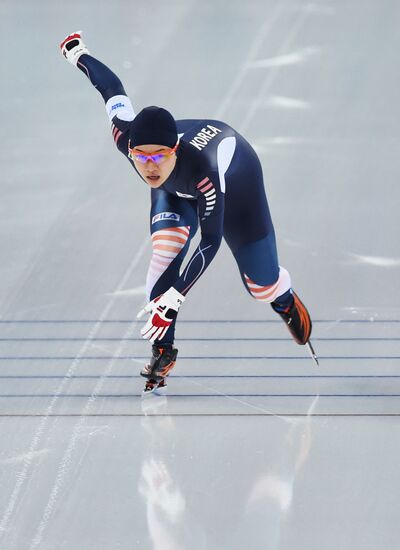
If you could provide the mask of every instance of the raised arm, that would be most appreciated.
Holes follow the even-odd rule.
[[[98,60],[91,56],[86,46],[82,40],[82,31],[77,31],[67,36],[60,45],[61,50],[65,58],[72,64],[80,69],[88,78],[93,85],[101,93],[106,105],[106,110],[110,120],[116,116],[121,120],[126,121],[130,121],[134,119],[135,115],[131,102],[126,93],[120,80],[108,67]]]

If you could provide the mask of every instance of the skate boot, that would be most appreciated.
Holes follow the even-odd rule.
[[[292,293],[294,300],[292,306],[283,310],[273,303],[271,305],[275,312],[277,312],[286,324],[294,340],[300,345],[305,345],[309,339],[311,333],[312,325],[308,311],[297,295],[293,291]]]
[[[154,392],[159,393],[164,393],[166,386],[165,378],[169,375],[169,373],[175,365],[178,352],[177,348],[166,348],[154,344],[152,347],[152,357],[149,364],[147,364],[139,374],[147,379],[143,393],[150,393]]]
[[[300,345],[307,345],[310,353],[314,361],[319,364],[315,353],[310,341],[310,337],[312,329],[312,322],[308,310],[293,290],[292,293],[294,300],[292,305],[286,309],[279,308],[278,306],[271,303],[273,310],[279,314],[287,326],[294,340]]]

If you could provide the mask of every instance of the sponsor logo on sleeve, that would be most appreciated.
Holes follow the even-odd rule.
[[[111,112],[116,109],[118,108],[122,108],[125,107],[125,104],[120,102],[115,104],[111,106]]]
[[[180,219],[180,215],[176,213],[168,212],[163,212],[153,216],[152,220],[152,224],[153,224],[160,221],[179,221]]]

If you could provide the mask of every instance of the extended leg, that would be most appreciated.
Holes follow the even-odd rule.
[[[263,239],[243,246],[233,253],[238,264],[242,279],[246,289],[257,301],[270,304],[286,323],[290,332],[297,343],[303,345],[307,343],[310,337],[312,325],[310,317],[306,308],[297,295],[291,288],[291,280],[288,271],[284,268],[278,265],[274,233],[272,233]]]
[[[311,333],[311,320],[306,308],[292,290],[290,276],[287,270],[279,265],[274,229],[265,192],[262,170],[257,154],[248,147],[246,153],[234,165],[231,173],[227,175],[224,232],[224,237],[236,260],[245,287],[252,297],[261,302],[270,303],[274,310],[282,317],[296,342],[300,344],[307,344]]]

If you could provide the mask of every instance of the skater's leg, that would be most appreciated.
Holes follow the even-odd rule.
[[[291,282],[290,275],[286,269],[278,265],[278,259],[274,231],[273,230],[263,239],[241,246],[238,250],[232,251],[238,265],[241,277],[247,291],[257,300],[261,302],[270,303],[274,302],[285,308],[292,305],[293,299],[290,292],[291,286]]]
[[[258,301],[271,304],[275,311],[284,311],[290,309],[294,302],[293,292],[291,288],[291,280],[289,272],[283,267],[278,265],[278,260],[275,241],[275,237],[273,231],[263,239],[241,247],[233,253],[239,268],[240,274],[245,287],[251,296]]]
[[[197,231],[198,223],[195,202],[176,197],[160,189],[152,189],[152,205],[150,219],[150,226],[153,252],[146,279],[146,290],[148,299],[152,300],[167,291],[179,277],[179,271],[190,244],[191,239]],[[163,338],[157,342],[157,346],[172,347],[174,340],[176,318]]]
[[[306,344],[311,334],[311,321],[307,310],[291,288],[291,280],[288,271],[279,265],[274,229],[266,197],[261,166],[258,158],[254,153],[252,161],[246,158],[245,171],[238,166],[234,174],[228,174],[225,210],[224,237],[236,260],[245,287],[252,297],[261,302],[270,303],[272,307],[284,320],[297,343]]]
[[[259,241],[243,246],[234,253],[244,285],[249,294],[258,301],[271,304],[272,308],[278,313],[287,325],[293,337],[298,344],[306,344],[310,337],[312,325],[310,317],[306,308],[297,295],[292,289],[290,275],[286,269],[278,265],[274,235],[270,235]]]
[[[189,246],[191,239],[197,231],[198,224],[196,207],[195,203],[172,195],[161,189],[152,189],[152,203],[150,219],[150,227],[152,242],[152,255],[146,279],[146,290],[148,300],[152,300],[167,291],[179,277],[179,271]],[[176,317],[165,335],[152,346],[152,356],[149,362],[141,371],[141,375],[147,379],[145,386],[144,393],[149,393],[165,388],[165,378],[175,365],[178,351],[173,345],[175,334]]]
[[[275,235],[264,186],[262,170],[257,154],[250,154],[251,162],[248,157],[245,163],[238,164],[234,174],[228,174],[224,226],[224,237],[238,264],[243,282],[249,293],[258,300],[271,303],[275,300],[284,308],[292,305],[294,299],[289,291],[291,285],[289,273],[283,268],[279,267]],[[245,170],[240,168],[245,165]]]

